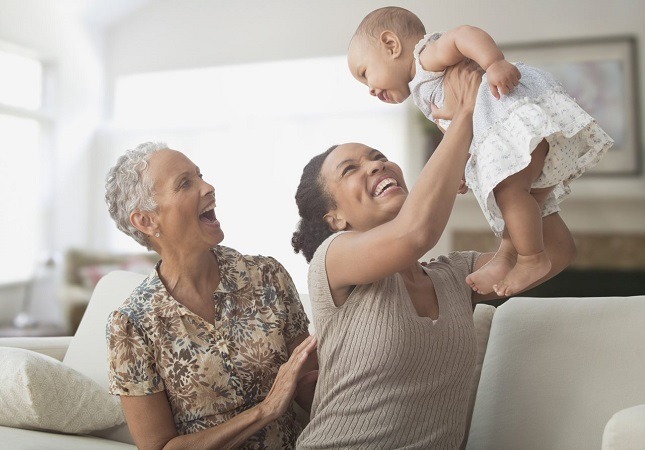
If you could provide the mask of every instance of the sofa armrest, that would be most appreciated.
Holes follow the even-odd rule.
[[[621,450],[642,449],[645,442],[645,404],[643,404],[621,410],[614,414],[607,423],[603,432],[602,445],[602,450]]]
[[[72,336],[63,336],[61,337],[10,337],[0,338],[0,347],[14,347],[34,351],[54,358],[62,362],[72,338]]]

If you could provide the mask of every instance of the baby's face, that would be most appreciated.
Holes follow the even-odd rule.
[[[370,94],[385,102],[394,104],[403,102],[410,94],[408,83],[411,81],[410,66],[401,56],[395,57],[384,44],[378,40],[357,36],[351,41],[348,53],[348,65],[351,73],[358,81],[368,86]]]

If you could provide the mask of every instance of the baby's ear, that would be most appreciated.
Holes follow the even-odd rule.
[[[327,213],[323,218],[327,223],[330,230],[334,232],[341,231],[346,229],[347,225],[346,221],[341,217],[336,216],[334,213]]]
[[[396,58],[401,54],[402,50],[402,46],[401,41],[396,33],[390,30],[386,30],[381,33],[380,38],[380,44],[386,51],[389,55]]]

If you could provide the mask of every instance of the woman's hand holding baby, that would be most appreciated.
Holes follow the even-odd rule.
[[[445,80],[445,95],[443,107],[439,108],[435,105],[431,105],[432,114],[435,119],[439,119],[452,120],[455,114],[461,109],[469,108],[471,112],[474,107],[483,71],[478,64],[470,60],[466,60],[446,69]],[[446,132],[442,128],[441,132]]]

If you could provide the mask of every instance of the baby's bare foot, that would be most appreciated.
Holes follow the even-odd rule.
[[[497,252],[491,260],[479,269],[466,277],[466,281],[472,289],[480,294],[488,294],[494,290],[493,286],[505,277],[513,267],[515,263],[514,256]]]
[[[497,283],[494,287],[496,294],[502,297],[507,297],[515,294],[525,289],[531,284],[545,276],[551,268],[551,263],[544,251],[537,254],[525,256],[518,255],[516,264],[501,282]]]

